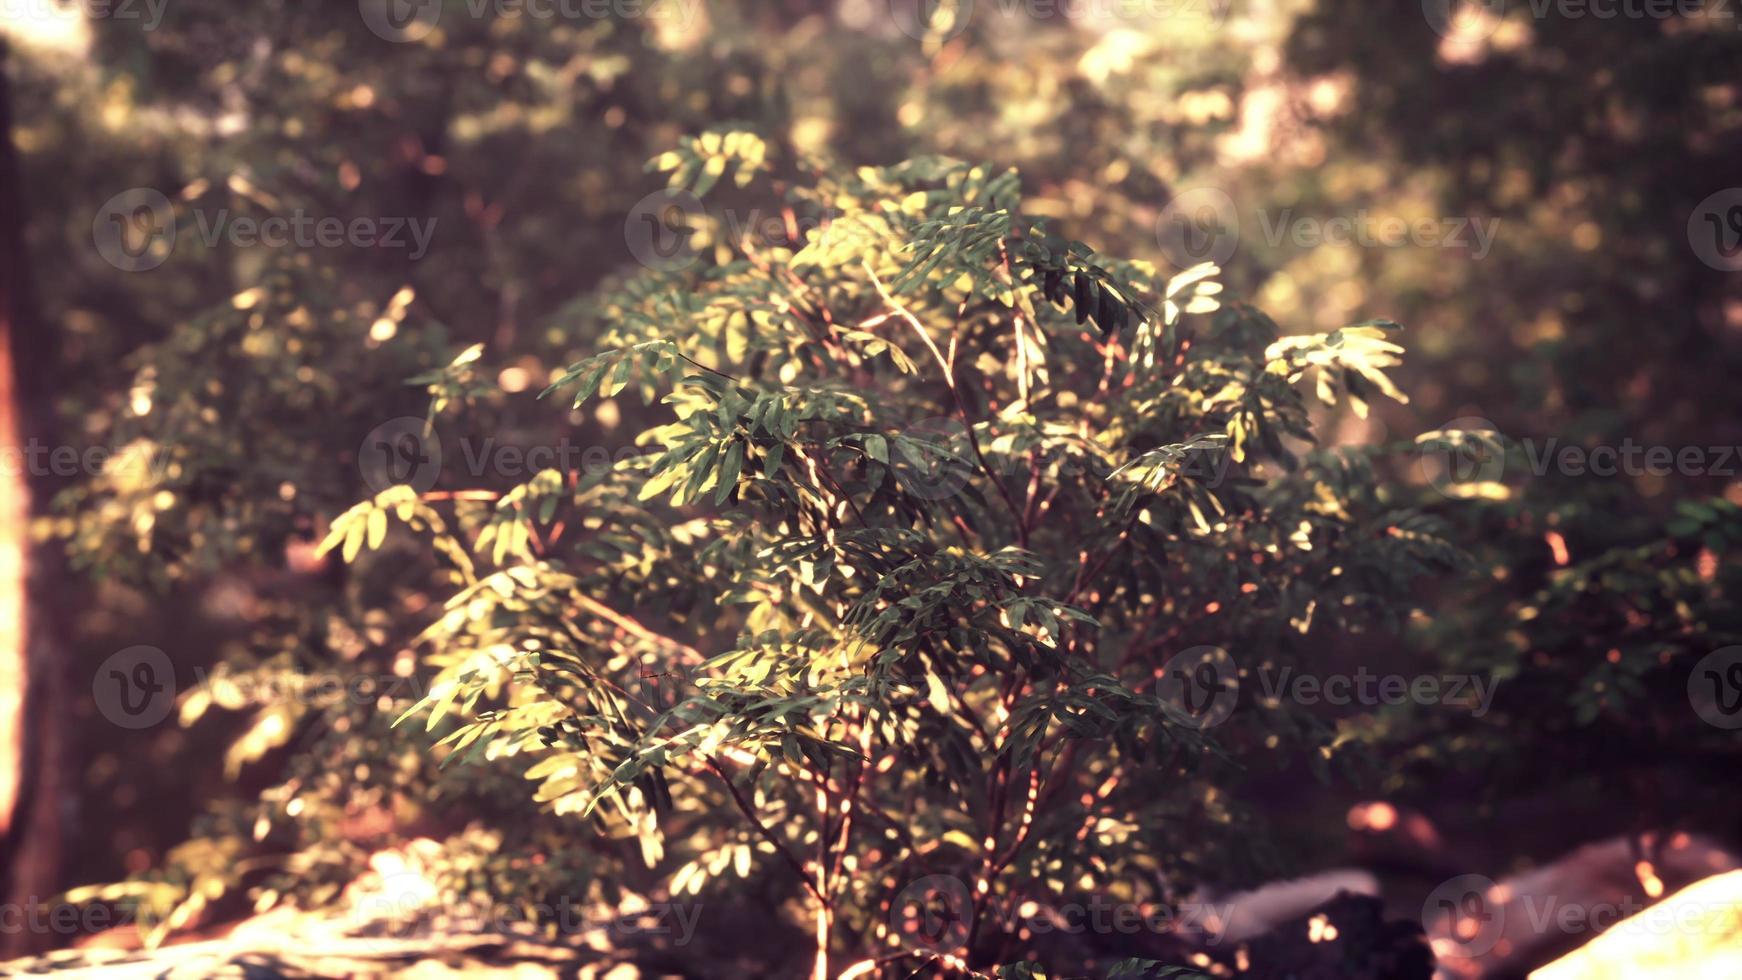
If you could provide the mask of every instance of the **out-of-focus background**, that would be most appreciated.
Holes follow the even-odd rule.
[[[0,844],[11,904],[94,884],[146,880],[174,927],[195,930],[271,908],[259,874],[287,873],[304,899],[334,896],[409,840],[469,834],[480,853],[503,858],[491,829],[523,819],[525,793],[474,772],[433,793],[434,765],[366,698],[338,725],[303,725],[307,703],[258,688],[326,659],[412,675],[396,635],[431,602],[427,581],[372,593],[312,554],[328,520],[367,492],[356,449],[383,420],[424,414],[423,391],[402,383],[483,342],[478,393],[505,445],[553,439],[535,397],[561,368],[597,346],[570,311],[599,283],[638,269],[632,219],[663,180],[643,165],[684,137],[727,122],[758,131],[774,146],[859,167],[932,152],[1020,169],[1026,210],[1106,252],[1176,266],[1220,262],[1230,289],[1296,332],[1383,316],[1405,324],[1408,355],[1395,377],[1410,401],[1325,419],[1333,442],[1401,442],[1442,427],[1491,428],[1516,448],[1452,482],[1428,453],[1390,473],[1457,522],[1482,571],[1428,589],[1435,615],[1324,653],[1328,661],[1501,679],[1484,713],[1326,710],[1387,747],[1387,764],[1360,783],[1319,784],[1299,765],[1255,768],[1238,792],[1273,819],[1262,870],[1230,871],[1225,889],[1341,866],[1380,874],[1406,910],[1459,869],[1501,879],[1643,831],[1708,842],[1721,870],[1742,834],[1735,698],[1742,698],[1729,505],[1742,504],[1742,167],[1742,12],[1726,4],[1297,0],[910,3],[905,0],[649,0],[634,4],[265,0],[3,0],[5,147],[0,148],[0,298],[7,340],[0,438],[9,448],[0,589]],[[102,680],[147,660],[169,649],[183,684],[145,723]],[[573,418],[568,437],[614,454],[637,406],[607,402]],[[72,946],[105,932],[88,921],[70,928],[7,929],[0,948],[15,956]],[[1621,864],[1650,898],[1655,865],[1630,851]],[[1715,702],[1689,693],[1695,664],[1709,664]]]

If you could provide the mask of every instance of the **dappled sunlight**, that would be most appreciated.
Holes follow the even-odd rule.
[[[1742,135],[1741,35],[1713,9],[1332,0],[715,0],[24,3],[2,9],[9,128],[0,159],[0,673],[0,958],[124,975],[640,977],[1377,978],[1721,975],[1735,963],[1742,660],[1733,597],[1742,586],[1742,482],[1734,378],[1742,356],[1742,190],[1726,168]]]
[[[25,47],[58,55],[83,56],[88,52],[91,39],[90,27],[84,10],[76,3],[59,3],[54,0],[19,0],[0,6],[0,36],[17,42]]]

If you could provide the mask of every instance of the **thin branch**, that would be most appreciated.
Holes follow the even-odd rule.
[[[953,374],[955,340],[952,335],[950,356],[946,357],[917,318],[890,294],[873,270],[866,263],[865,268],[876,291],[890,308],[914,329],[931,352],[943,370],[946,383],[966,430],[970,447],[981,469],[993,485],[1014,520],[1020,547],[1027,548],[1027,535],[1021,512],[1006,488],[990,466],[980,448],[974,429],[975,425],[968,412]]]
[[[1097,562],[1091,567],[1085,562],[1079,566],[1079,573],[1071,590],[1061,602],[1065,605],[1071,605],[1085,586],[1102,571],[1128,540],[1144,508],[1137,505],[1112,546],[1106,548]],[[1083,552],[1086,560],[1088,553]]]
[[[756,815],[748,802],[715,759],[711,758],[707,760],[708,767],[724,784],[741,813],[763,839],[772,845],[776,851],[789,865],[806,887],[826,906],[828,900],[818,889],[804,866]]]
[[[610,622],[629,633],[646,641],[675,650],[695,664],[704,663],[708,658],[695,648],[650,630],[635,620],[584,594],[576,592],[572,597],[578,605],[597,616]]]
[[[738,378],[703,364],[674,347],[673,349],[676,355],[694,366],[740,386],[747,387],[753,387]]]

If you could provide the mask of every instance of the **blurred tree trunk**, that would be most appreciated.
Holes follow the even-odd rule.
[[[38,316],[27,255],[20,169],[13,139],[9,52],[0,39],[0,453],[0,630],[0,882],[5,886],[0,898],[18,908],[47,901],[58,888],[61,850],[59,810],[65,773],[64,647],[55,638],[56,619],[48,613],[53,583],[60,577],[61,565],[53,548],[31,548],[30,518],[49,504],[46,472],[33,474],[26,446],[54,446],[51,373],[56,362],[55,342]],[[0,958],[55,945],[47,933],[26,929],[0,933]]]

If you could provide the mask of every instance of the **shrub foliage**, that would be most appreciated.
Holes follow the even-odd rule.
[[[1021,213],[1018,174],[936,158],[892,166],[822,174],[789,194],[784,215],[816,229],[799,249],[729,236],[692,214],[692,265],[623,281],[587,303],[607,350],[571,365],[545,394],[575,406],[632,392],[664,410],[635,440],[644,452],[607,472],[546,472],[498,497],[487,517],[448,522],[410,487],[394,487],[337,518],[325,543],[356,561],[402,523],[450,561],[455,590],[421,638],[435,682],[412,710],[450,758],[524,766],[536,801],[637,845],[676,895],[702,895],[737,878],[776,877],[814,933],[820,961],[919,959],[987,966],[1022,958],[1025,946],[1002,904],[1109,888],[1137,901],[1168,902],[1215,852],[1214,831],[1233,823],[1210,775],[1246,651],[1278,656],[1316,624],[1353,628],[1397,613],[1402,582],[1452,555],[1425,519],[1387,505],[1361,451],[1312,448],[1312,405],[1396,393],[1384,373],[1401,354],[1385,321],[1319,335],[1285,336],[1257,309],[1222,302],[1213,266],[1166,274],[1058,239]],[[707,193],[744,133],[661,158],[678,189]],[[1227,727],[1240,740],[1277,723],[1261,717]],[[938,900],[966,921],[939,930]]]

